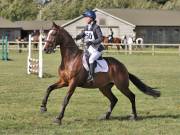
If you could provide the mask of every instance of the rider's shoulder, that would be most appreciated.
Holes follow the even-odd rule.
[[[94,29],[100,29],[100,26],[98,24],[94,24]]]
[[[84,28],[84,30],[88,30],[88,26],[87,24]]]

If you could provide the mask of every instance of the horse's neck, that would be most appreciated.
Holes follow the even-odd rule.
[[[79,49],[76,45],[74,41],[71,37],[67,36],[63,39],[65,40],[63,42],[60,46],[60,48],[62,60],[63,62],[67,62],[73,60],[76,56],[79,51]]]

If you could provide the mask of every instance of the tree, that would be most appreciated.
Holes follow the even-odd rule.
[[[32,20],[37,19],[37,16],[39,12],[38,5],[38,1],[42,2],[51,1],[42,7],[42,18],[45,20],[50,20],[67,19],[71,19],[76,17],[82,14],[86,9],[103,8],[131,8],[142,9],[140,8],[149,9],[153,8],[158,9],[180,9],[180,0],[0,0],[0,15],[4,17],[14,21],[19,20]]]
[[[42,10],[42,18],[45,20],[52,20],[63,19],[63,11],[64,13],[63,9],[63,5],[62,2],[57,0],[53,0],[53,1],[45,6]]]
[[[32,0],[10,0],[6,1],[5,5],[3,6],[5,6],[1,12],[1,15],[13,21],[22,20],[29,20],[36,19],[37,17],[38,11],[38,7],[36,3]]]

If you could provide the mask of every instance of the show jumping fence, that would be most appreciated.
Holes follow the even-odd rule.
[[[43,63],[42,50],[43,52],[42,48],[43,50],[42,43],[42,36],[40,33],[39,40],[39,44],[38,42],[39,48],[39,55],[38,59],[36,58],[32,58],[32,48],[31,35],[29,35],[28,50],[27,65],[27,74],[37,74],[39,78],[42,78],[43,76]]]

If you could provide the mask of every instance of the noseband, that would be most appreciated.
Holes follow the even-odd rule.
[[[55,43],[53,42],[55,41],[46,40],[44,41],[51,44]]]

